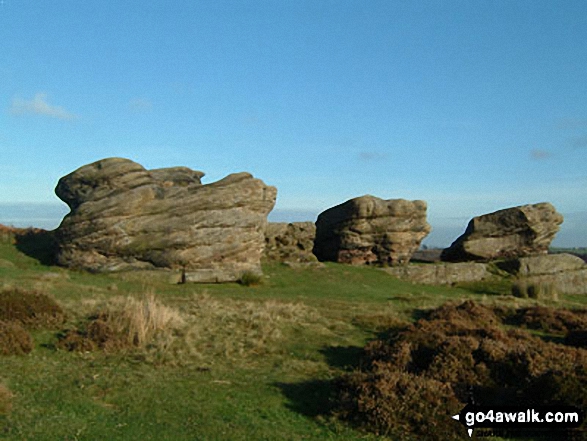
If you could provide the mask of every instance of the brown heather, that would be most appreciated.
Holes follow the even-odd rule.
[[[65,314],[61,307],[52,299],[42,292],[12,287],[6,287],[0,290],[0,320],[9,321],[16,321],[28,328],[49,328],[61,325],[65,320]]]
[[[0,355],[21,355],[26,354],[32,351],[34,345],[32,337],[27,330],[23,327],[21,323],[14,321],[0,321]]]
[[[540,316],[557,319],[541,321],[540,330],[557,337],[583,321],[583,312],[555,311],[547,308],[503,311],[491,309],[470,301],[457,305],[446,305],[432,311],[424,318],[406,327],[392,331],[388,338],[375,341],[365,347],[362,370],[345,376],[338,380],[338,414],[370,431],[402,439],[448,440],[463,439],[463,426],[446,417],[459,412],[471,397],[480,405],[553,404],[565,404],[584,408],[587,404],[587,350],[546,341],[519,328],[507,330],[502,326],[504,322],[535,325],[536,321],[528,318]]]

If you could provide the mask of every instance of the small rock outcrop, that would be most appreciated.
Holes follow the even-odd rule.
[[[261,273],[260,262],[265,243],[264,236],[267,216],[275,204],[276,189],[245,173],[232,174],[219,181],[204,186],[201,182],[202,172],[183,167],[148,170],[128,159],[108,158],[82,167],[59,180],[55,192],[71,209],[56,231],[58,263],[64,266],[98,272],[125,270],[167,268],[185,271],[185,280],[199,282],[223,282],[236,280],[245,272]]]
[[[477,262],[461,262],[459,263],[442,263],[418,265],[408,265],[401,267],[389,268],[385,268],[384,271],[400,279],[415,283],[431,285],[451,285],[459,283],[468,283],[481,281],[496,278],[489,269],[490,264]]]
[[[265,235],[265,256],[267,260],[283,262],[316,262],[317,258],[312,252],[316,231],[316,225],[312,222],[275,223],[271,222],[267,225]]]
[[[546,253],[563,220],[563,216],[549,203],[540,203],[536,204],[520,206],[505,209],[473,218],[469,223],[464,234],[454,241],[450,247],[444,250],[441,256],[442,260],[455,262],[464,261],[487,261],[495,259],[512,258]]]
[[[517,280],[523,282],[525,285],[538,287],[543,286],[550,286],[553,291],[562,294],[587,294],[587,264],[580,257],[564,253],[559,254],[540,255],[527,257],[523,257],[502,262],[498,264],[500,268],[515,276]]]
[[[430,232],[431,228],[426,219],[426,201],[411,201],[400,199],[385,200],[368,195],[355,198],[322,212],[316,222],[316,235],[313,251],[320,261],[332,261],[356,265],[368,264],[399,265],[407,264],[414,252],[418,249],[423,238]]]

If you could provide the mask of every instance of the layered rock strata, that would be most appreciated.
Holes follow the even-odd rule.
[[[427,204],[423,201],[411,201],[400,199],[385,200],[367,195],[352,199],[321,213],[316,222],[316,235],[313,251],[320,261],[332,261],[356,265],[368,264],[401,265],[408,263],[412,255],[419,247],[422,239],[432,230],[426,220]]]
[[[384,270],[395,277],[415,283],[431,285],[451,285],[459,283],[469,283],[492,279],[496,277],[489,269],[489,264],[477,262],[461,262],[459,263],[441,263],[417,265],[409,265],[401,267],[391,268],[385,268]]]
[[[549,203],[539,203],[537,204],[520,206],[505,209],[473,218],[469,223],[464,234],[455,240],[451,246],[443,251],[441,258],[445,261],[487,261],[495,259],[519,257],[547,253],[549,246],[563,221],[563,216]]]
[[[511,274],[528,286],[550,286],[553,291],[560,294],[587,294],[587,265],[580,257],[568,254],[560,253],[562,254],[554,254],[525,257],[498,263],[498,266]]]
[[[129,159],[109,158],[82,167],[59,180],[55,193],[72,209],[56,231],[58,263],[64,266],[98,272],[140,269],[167,268],[185,271],[185,281],[208,282],[236,281],[245,271],[260,273],[260,261],[265,245],[264,234],[267,216],[275,204],[276,189],[245,173],[232,174],[217,182],[203,185],[201,179],[204,173],[183,167],[148,170]]]

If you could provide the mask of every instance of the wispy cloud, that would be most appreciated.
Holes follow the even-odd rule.
[[[567,118],[556,121],[556,128],[564,130],[569,130],[587,128],[587,118]]]
[[[384,153],[376,151],[361,151],[358,155],[360,160],[365,161],[379,161],[383,160],[387,158],[387,155]]]
[[[570,141],[571,148],[572,147],[576,149],[585,148],[587,147],[587,134],[586,136],[582,136],[573,138]]]
[[[152,110],[153,106],[150,100],[149,100],[145,98],[134,98],[130,100],[129,105],[130,109],[135,112],[147,112],[151,110]]]
[[[551,157],[552,153],[546,150],[540,149],[534,149],[530,151],[530,155],[531,159],[536,160],[543,160]]]
[[[9,113],[16,115],[35,114],[42,115],[65,120],[72,120],[78,118],[78,116],[65,110],[63,107],[51,105],[47,101],[47,93],[37,93],[32,100],[27,100],[17,97],[13,98]]]

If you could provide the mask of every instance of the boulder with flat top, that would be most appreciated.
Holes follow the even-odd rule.
[[[261,273],[260,260],[264,250],[267,216],[275,204],[277,190],[248,173],[232,174],[214,183],[202,184],[201,179],[204,173],[184,167],[177,167],[149,170],[131,160],[120,158],[108,158],[82,167],[59,180],[55,192],[71,209],[54,234],[58,242],[57,261],[64,266],[96,272],[166,268],[184,272],[186,281],[209,282],[224,282],[237,280],[246,272]]]
[[[355,265],[372,264],[393,266],[407,264],[413,254],[419,247],[422,239],[432,230],[426,220],[426,202],[418,200],[412,201],[401,199],[384,200],[370,195],[355,198],[322,212],[316,222],[316,235],[313,251],[320,261],[332,261]]]

